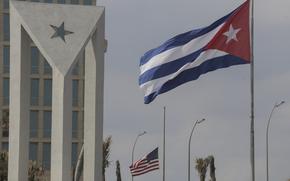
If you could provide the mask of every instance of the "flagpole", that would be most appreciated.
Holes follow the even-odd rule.
[[[255,149],[254,130],[254,0],[250,0],[251,4],[251,43],[251,117],[250,134],[250,138],[251,150],[250,148],[251,156],[251,165],[252,177],[252,181],[255,181]]]
[[[166,113],[166,108],[164,105],[164,112],[163,119],[164,117],[163,122],[163,181],[165,181],[165,127]]]

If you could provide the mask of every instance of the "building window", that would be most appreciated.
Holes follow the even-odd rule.
[[[46,0],[43,2],[48,3],[52,3],[52,0]]]
[[[85,5],[92,5],[92,0],[84,0],[83,3]]]
[[[9,147],[9,143],[7,142],[2,142],[2,149],[3,151],[7,151],[8,153]]]
[[[51,144],[49,143],[44,143],[43,146],[43,155],[42,164],[45,169],[49,170],[50,168],[51,152]]]
[[[78,144],[76,143],[72,143],[72,153],[71,154],[72,160],[71,164],[72,162],[72,168],[75,168],[77,162],[78,156]]]
[[[58,4],[65,4],[65,0],[58,0]]]
[[[39,0],[30,0],[33,2],[39,2]]]
[[[77,80],[73,80],[72,85],[72,97],[73,95],[72,100],[72,102],[73,106],[77,107],[78,105],[78,98],[79,90],[78,92],[79,86],[79,81]]]
[[[4,78],[3,81],[3,105],[9,105],[9,78]]]
[[[43,116],[43,137],[46,138],[50,138],[51,136],[51,123],[52,125],[51,120],[51,111],[44,111]]]
[[[51,106],[52,102],[52,80],[50,79],[44,79],[44,93],[43,102],[45,106]]]
[[[2,137],[8,137],[9,135],[9,110],[3,110],[2,115]]]
[[[78,112],[77,111],[73,111],[72,114],[72,138],[77,138],[78,136]]]
[[[48,62],[45,60],[44,63],[44,74],[49,74],[49,76],[52,72],[52,69]]]
[[[3,37],[4,35],[3,40],[5,41],[9,41],[10,39],[10,25],[9,14],[4,13],[3,16],[3,26],[4,24],[3,29]]]
[[[8,10],[9,8],[9,0],[4,0],[3,3],[3,9]]]
[[[39,116],[38,111],[30,111],[30,137],[33,138],[37,138],[38,136],[38,120],[39,120],[38,116],[38,114]]]
[[[80,113],[80,114],[79,129],[80,127],[79,132],[79,136],[82,138],[84,138],[84,112],[83,111],[78,113]]]
[[[36,106],[38,105],[39,97],[39,79],[31,79],[31,104],[32,106]]]
[[[71,0],[71,4],[79,4],[79,0]]]
[[[10,65],[10,47],[8,46],[4,46],[3,49],[3,73],[9,73]]]
[[[35,47],[31,47],[31,74],[38,74],[39,70],[39,50]]]
[[[36,143],[30,143],[29,146],[29,160],[36,161],[37,160],[38,150],[38,144]]]

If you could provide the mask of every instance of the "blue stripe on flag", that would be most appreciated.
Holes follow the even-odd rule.
[[[154,100],[158,95],[166,92],[177,87],[182,84],[191,81],[198,79],[202,74],[222,68],[225,68],[230,66],[250,63],[238,57],[231,55],[226,55],[224,56],[219,57],[211,59],[210,59],[206,61],[197,67],[183,71],[178,76],[173,79],[168,81],[164,84],[161,87],[158,91],[152,93],[144,98],[144,104],[148,104]]]
[[[140,66],[144,65],[146,63],[153,57],[165,51],[173,48],[179,46],[181,46],[196,38],[205,34],[211,31],[220,25],[227,20],[227,19],[234,11],[216,21],[210,25],[204,28],[193,30],[176,36],[167,41],[160,46],[156,48],[150,50],[144,54],[141,58],[140,62]]]
[[[139,76],[139,85],[141,85],[148,81],[149,81],[160,78],[161,77],[169,75],[176,72],[177,71],[183,66],[188,63],[193,62],[204,50],[205,49],[201,49],[181,58],[175,60],[150,69]]]

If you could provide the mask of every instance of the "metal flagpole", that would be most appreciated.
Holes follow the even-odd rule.
[[[164,113],[163,128],[163,181],[165,181],[165,126],[166,112],[166,108],[164,105]]]
[[[251,14],[250,18],[251,26],[251,64],[251,117],[250,134],[250,138],[251,150],[250,148],[251,162],[252,180],[253,181],[255,181],[255,153],[254,134],[254,0],[250,0],[251,4],[251,10],[250,14]]]

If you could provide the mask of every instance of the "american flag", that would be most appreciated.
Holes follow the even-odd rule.
[[[155,170],[159,169],[158,151],[158,147],[155,149],[147,155],[143,157],[143,158],[137,161],[130,166],[130,169],[132,176],[138,176],[149,172]]]

